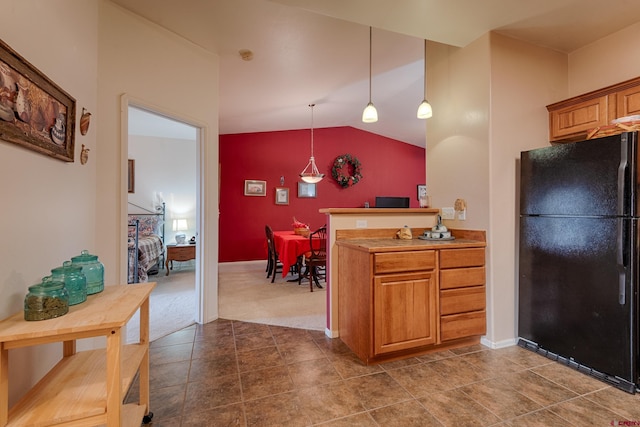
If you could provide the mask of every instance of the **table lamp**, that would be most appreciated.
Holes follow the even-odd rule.
[[[177,244],[184,244],[186,240],[186,236],[184,233],[179,233],[183,231],[185,231],[188,229],[187,224],[187,220],[185,219],[174,219],[173,222],[173,231],[175,231],[180,232],[176,233],[175,238]]]

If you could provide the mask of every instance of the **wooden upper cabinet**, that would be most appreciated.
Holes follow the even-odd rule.
[[[586,134],[589,130],[599,126],[604,126],[609,123],[608,116],[608,96],[605,95],[597,98],[584,101],[555,110],[550,113],[550,131],[552,136],[552,140],[563,139],[578,134]]]
[[[638,86],[632,87],[621,91],[617,93],[617,116],[622,117],[640,114],[640,83]]]
[[[589,132],[597,128],[610,125],[612,120],[617,118],[631,115],[640,114],[640,77],[568,99],[546,106],[549,113],[549,134],[551,142],[569,142],[587,139]]]

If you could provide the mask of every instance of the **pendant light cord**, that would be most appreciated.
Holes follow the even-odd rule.
[[[313,158],[314,152],[314,119],[313,112],[315,104],[309,104],[309,105],[311,108],[311,155]]]
[[[369,103],[371,103],[372,83],[372,28],[370,25],[370,40],[369,47],[370,45],[369,54]]]
[[[427,98],[427,60],[426,62],[427,56],[427,41],[425,38],[424,43],[424,93],[424,100],[428,99]]]

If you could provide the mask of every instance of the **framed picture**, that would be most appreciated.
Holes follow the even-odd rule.
[[[312,183],[298,182],[298,197],[301,198],[316,198],[316,184]]]
[[[245,180],[244,187],[244,196],[266,196],[266,181],[256,180]]]
[[[135,191],[135,160],[131,159],[128,159],[128,193],[134,193]]]
[[[275,204],[280,205],[288,205],[289,203],[289,188],[276,188],[275,191]]]
[[[426,185],[417,185],[417,198],[419,201],[425,199],[427,195],[427,189]]]
[[[74,99],[36,68],[8,46],[0,40],[0,136],[4,140],[67,162],[74,162],[75,127],[76,103]]]

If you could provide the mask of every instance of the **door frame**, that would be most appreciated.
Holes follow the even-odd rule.
[[[204,285],[204,278],[208,272],[204,271],[205,263],[200,261],[205,258],[207,243],[205,239],[206,234],[204,224],[205,188],[206,184],[204,180],[206,163],[204,154],[205,146],[206,125],[180,115],[180,114],[132,97],[124,93],[121,97],[121,168],[122,186],[121,196],[122,216],[121,221],[123,225],[122,229],[126,229],[127,205],[128,194],[126,186],[127,178],[129,137],[128,132],[129,117],[128,113],[129,107],[135,107],[166,118],[180,122],[196,128],[196,233],[199,243],[196,247],[195,274],[195,297],[196,304],[195,321],[201,324],[207,322],[211,314],[217,318],[217,298],[214,298],[214,308],[210,307],[207,303],[207,289]],[[126,245],[120,245],[120,257],[121,261],[120,278],[126,278],[127,270],[127,250]],[[217,296],[217,282],[213,287]]]

